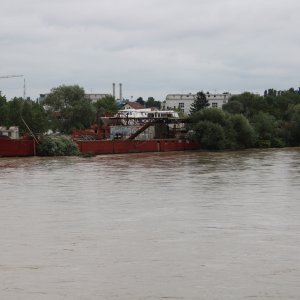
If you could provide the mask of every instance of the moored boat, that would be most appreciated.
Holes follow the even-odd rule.
[[[110,117],[103,117],[92,129],[80,131],[74,131],[73,136],[74,141],[76,142],[81,153],[86,154],[106,154],[127,153],[150,152],[163,152],[174,151],[197,150],[201,148],[198,143],[188,140],[186,136],[185,120],[179,118],[177,113],[170,111],[158,111],[154,112],[150,110],[124,110],[119,112],[115,115]]]
[[[0,136],[0,157],[9,157],[30,156],[34,156],[35,154],[36,144],[35,140],[29,137],[26,137],[14,139],[10,138],[11,137]]]

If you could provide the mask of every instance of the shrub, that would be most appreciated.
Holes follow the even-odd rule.
[[[72,156],[79,155],[79,151],[76,143],[71,139],[65,136],[60,136],[56,137],[43,137],[40,142],[37,149],[37,155],[42,156]]]
[[[199,121],[196,126],[195,129],[195,136],[198,142],[200,142],[204,149],[205,148],[211,150],[221,150],[225,148],[225,136],[223,128],[218,124],[208,121]]]

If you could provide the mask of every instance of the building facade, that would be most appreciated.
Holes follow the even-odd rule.
[[[190,112],[191,106],[196,99],[196,94],[188,93],[190,94],[167,94],[166,99],[163,103],[162,108],[164,110],[175,109],[179,109],[184,113],[188,115]],[[209,107],[223,108],[221,107],[225,104],[226,104],[232,95],[232,94],[226,92],[221,94],[211,93],[207,92],[205,95],[209,103]]]

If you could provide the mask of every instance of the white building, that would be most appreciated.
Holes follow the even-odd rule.
[[[175,109],[179,109],[186,114],[190,114],[191,105],[192,105],[196,98],[196,94],[188,93],[190,94],[167,94],[166,99],[163,103],[162,108],[164,110]],[[221,94],[211,93],[207,92],[206,97],[209,103],[209,107],[213,107],[222,108],[223,105],[226,104],[232,95],[232,94],[226,92]]]

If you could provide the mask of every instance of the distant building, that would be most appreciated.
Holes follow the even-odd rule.
[[[137,102],[127,102],[123,107],[124,110],[131,109],[144,109],[144,106]]]
[[[166,96],[166,100],[163,102],[162,107],[163,110],[174,109],[180,109],[183,113],[188,114],[190,114],[191,105],[192,105],[196,98],[196,94],[188,93],[190,94],[169,94]],[[221,107],[225,104],[226,104],[232,95],[232,94],[226,92],[221,94],[211,93],[207,92],[205,95],[209,103],[209,107],[223,108]]]

